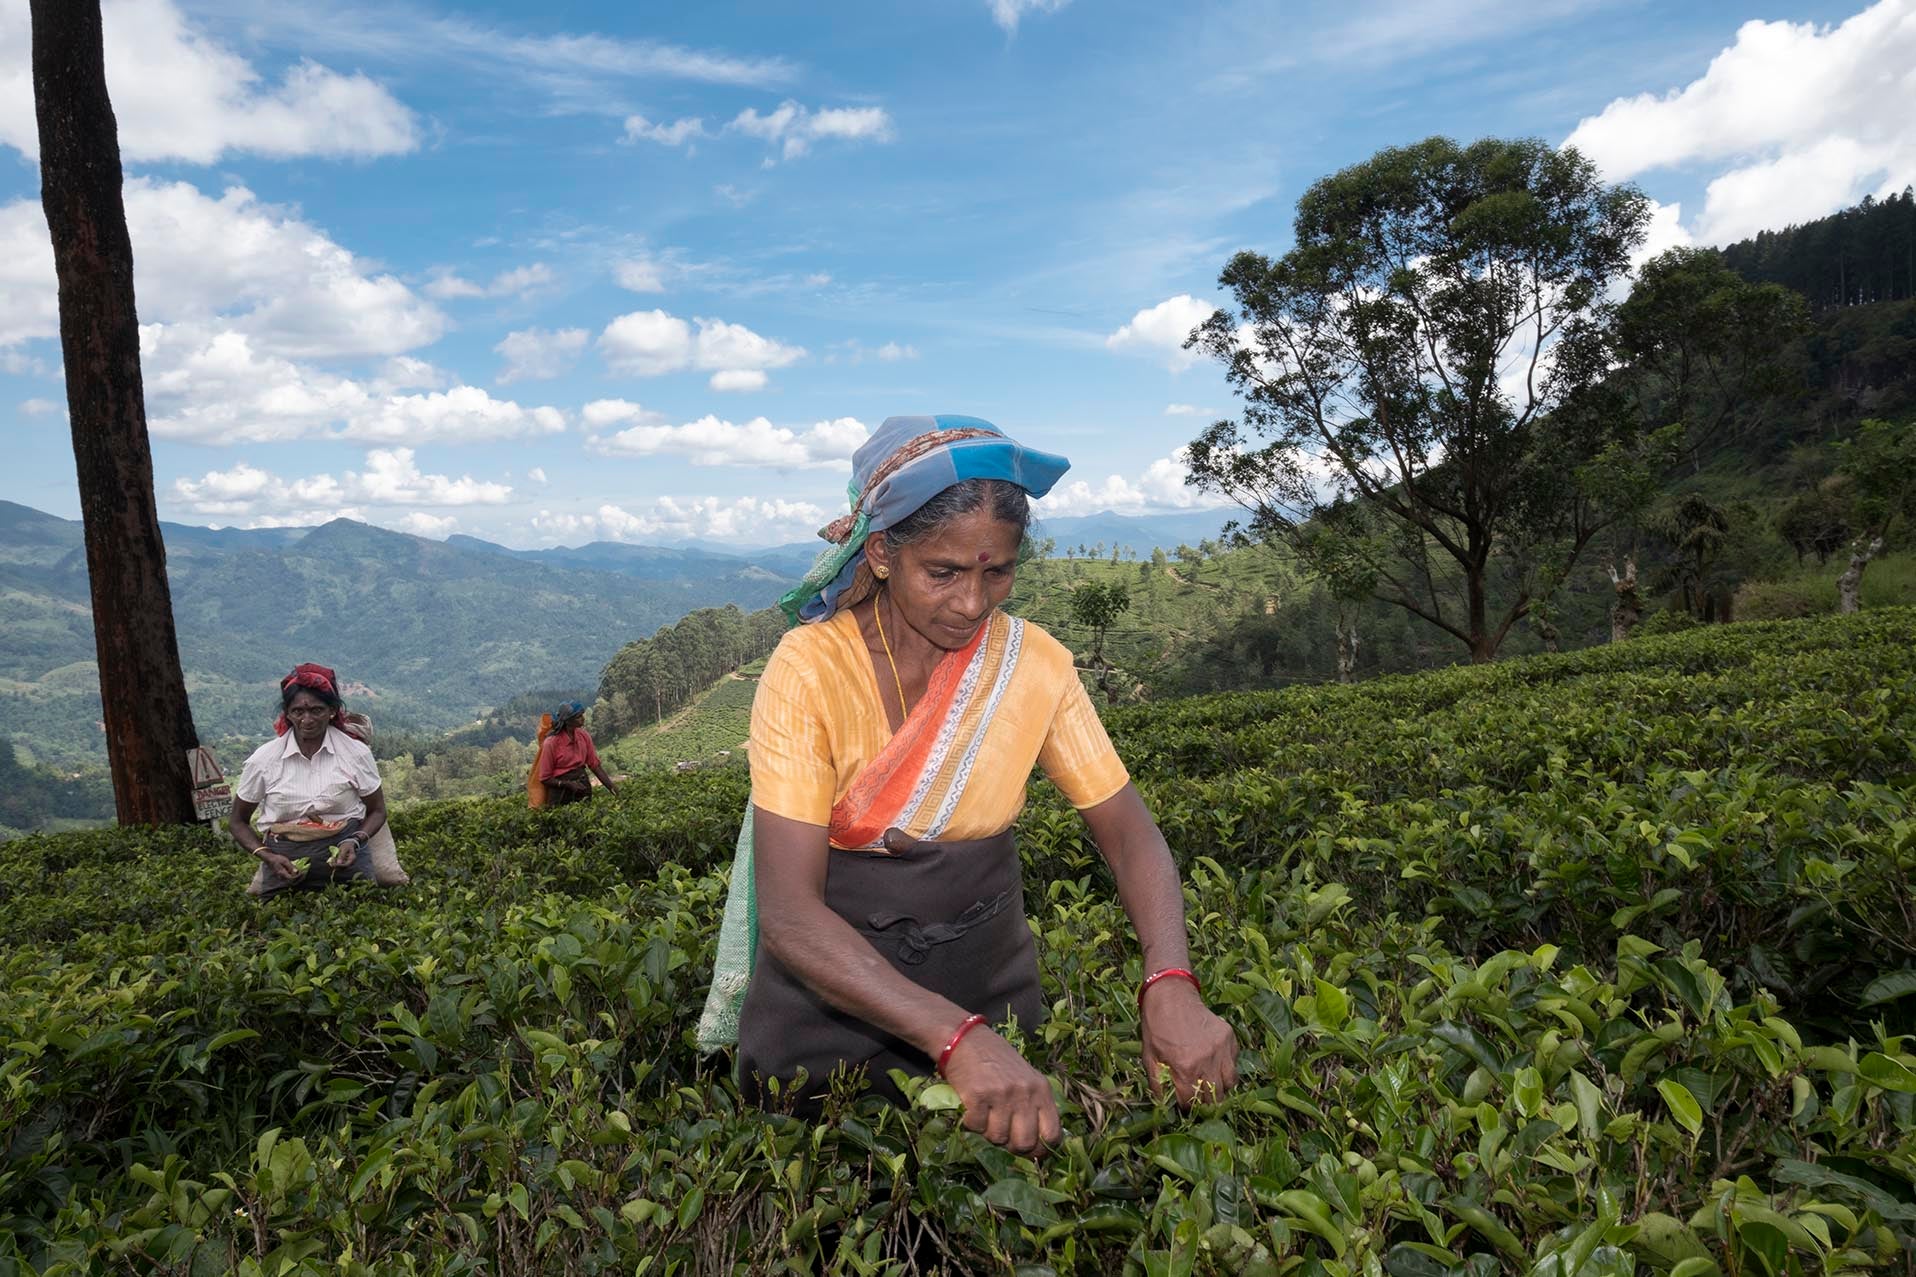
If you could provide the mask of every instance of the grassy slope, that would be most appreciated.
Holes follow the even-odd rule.
[[[601,749],[608,763],[629,773],[670,767],[681,762],[713,763],[720,753],[740,750],[748,738],[752,700],[764,662],[758,660],[716,683],[662,723],[637,730]]]

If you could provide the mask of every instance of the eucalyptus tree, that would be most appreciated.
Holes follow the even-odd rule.
[[[39,144],[42,203],[54,254],[66,392],[79,488],[105,735],[118,818],[121,824],[191,823],[195,818],[188,753],[197,743],[179,653],[158,513],[143,396],[132,248],[125,215],[117,128],[105,77],[99,0],[31,0],[31,66]]]
[[[1239,419],[1214,422],[1190,447],[1191,482],[1244,505],[1254,533],[1296,549],[1307,566],[1335,566],[1341,587],[1354,582],[1458,639],[1474,661],[1489,661],[1547,581],[1562,580],[1608,517],[1586,493],[1581,474],[1636,427],[1614,398],[1597,393],[1612,365],[1615,300],[1648,221],[1648,202],[1631,186],[1606,185],[1585,156],[1532,139],[1479,141],[1468,146],[1433,138],[1379,154],[1313,184],[1297,205],[1294,248],[1276,260],[1250,250],[1233,256],[1219,279],[1235,306],[1215,312],[1188,341],[1218,359],[1243,403]],[[1338,505],[1353,505],[1363,517],[1328,518]],[[1361,525],[1359,536],[1339,537],[1339,523]]]

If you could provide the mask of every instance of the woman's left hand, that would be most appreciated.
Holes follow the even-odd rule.
[[[334,853],[327,863],[329,867],[335,869],[350,868],[355,862],[360,846],[359,840],[350,838],[342,840],[335,846]]]
[[[1238,1046],[1233,1028],[1206,1007],[1197,989],[1181,981],[1164,981],[1145,992],[1142,1010],[1142,1055],[1153,1095],[1162,1093],[1161,1065],[1169,1067],[1174,1092],[1181,1108],[1195,1101],[1213,1101],[1236,1083]]]

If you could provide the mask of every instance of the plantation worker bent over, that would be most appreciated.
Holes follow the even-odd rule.
[[[363,737],[370,734],[370,725],[362,716],[346,714],[333,669],[310,663],[298,665],[280,684],[281,712],[274,725],[275,737],[254,751],[244,763],[227,829],[236,842],[263,861],[247,891],[260,897],[287,890],[318,890],[333,882],[360,878],[391,887],[411,881],[399,863],[386,816],[385,799],[375,760]],[[251,823],[257,812],[261,830]]]
[[[1011,830],[1036,763],[1080,811],[1106,859],[1143,950],[1142,1057],[1154,1091],[1166,1066],[1180,1103],[1235,1084],[1237,1045],[1232,1029],[1206,1008],[1190,966],[1179,877],[1165,842],[1105,733],[1064,646],[1033,624],[1004,614],[1030,518],[1028,498],[1049,492],[1069,462],[1019,445],[976,417],[891,417],[855,452],[850,512],[821,533],[834,544],[782,604],[793,623],[760,678],[749,729],[752,790],[721,930],[716,971],[698,1036],[707,1051],[736,1041],[741,1088],[754,1101],[815,1117],[836,1073],[863,1073],[863,1086],[898,1103],[904,1099],[886,1072],[942,1073],[964,1103],[964,1125],[1022,1153],[1061,1138],[1050,1085],[993,1027],[1013,1019],[1029,1033],[1043,1012],[1033,936],[1025,917],[1020,865]]]
[[[579,701],[567,701],[552,712],[553,731],[540,742],[536,777],[543,790],[542,798],[533,806],[555,806],[590,799],[592,791],[591,775],[596,775],[609,793],[616,794],[616,787],[601,765],[592,737],[584,727],[585,709]]]

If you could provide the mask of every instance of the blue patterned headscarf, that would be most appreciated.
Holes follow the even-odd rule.
[[[1068,459],[1021,446],[989,422],[968,416],[939,415],[888,417],[854,454],[852,479],[847,489],[852,511],[820,531],[830,545],[799,584],[779,600],[791,624],[820,622],[865,595],[870,587],[864,545],[868,536],[901,522],[943,490],[970,479],[1000,479],[1017,485],[1033,497],[1045,496],[1069,467]]]

